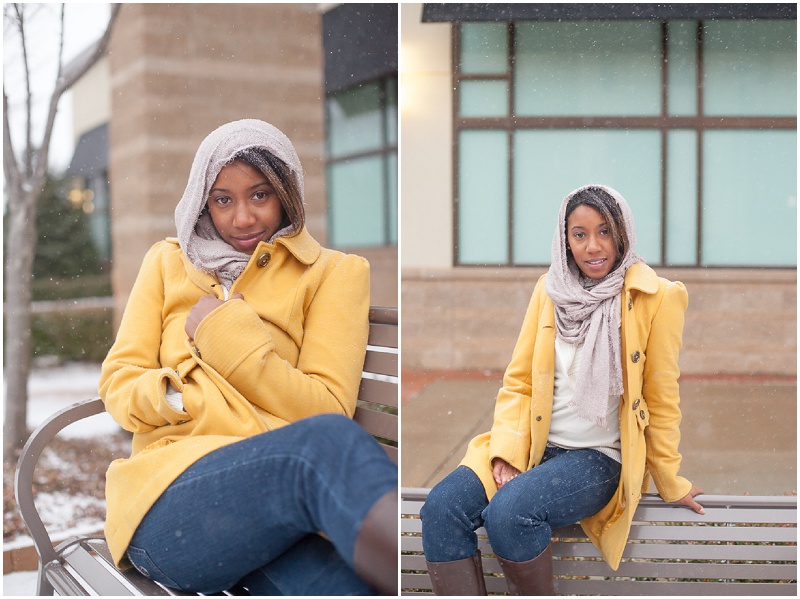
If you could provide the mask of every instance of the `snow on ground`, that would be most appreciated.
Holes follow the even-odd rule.
[[[29,401],[27,421],[29,427],[34,428],[40,425],[43,421],[56,412],[74,403],[84,400],[98,397],[97,387],[100,375],[100,365],[87,363],[69,363],[62,366],[34,369],[29,380]],[[77,422],[65,428],[61,434],[67,437],[90,437],[115,433],[120,428],[106,412],[93,417]]]
[[[97,389],[100,373],[100,364],[71,363],[59,366],[33,369],[29,381],[29,400],[27,422],[29,427],[35,428],[54,413],[76,402],[97,397]],[[45,520],[68,521],[79,507],[81,501],[98,501],[87,497],[70,498],[67,494],[40,494],[37,500]],[[113,434],[120,429],[107,413],[103,413],[70,425],[62,431],[63,436],[86,438]],[[3,596],[35,596],[36,572],[19,572],[3,575]],[[78,532],[90,533],[102,529],[102,521],[92,522],[84,521],[79,528],[53,534],[54,541]],[[5,550],[32,544],[30,539],[23,536],[3,545]]]
[[[34,571],[27,571],[25,572],[16,572],[3,576],[3,586],[2,593],[4,597],[27,596],[36,596],[36,579],[37,573]]]

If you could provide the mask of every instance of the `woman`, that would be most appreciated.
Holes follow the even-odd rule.
[[[118,567],[127,557],[142,573],[167,586],[194,592],[215,593],[240,582],[256,595],[282,594],[301,595],[397,593],[397,469],[378,444],[352,420],[367,343],[370,271],[365,259],[321,248],[304,227],[302,167],[292,144],[276,127],[257,120],[242,120],[219,127],[202,142],[191,168],[188,184],[175,212],[178,237],[155,244],[147,254],[131,294],[115,343],[103,365],[100,388],[107,410],[122,427],[134,433],[132,457],[112,463],[107,474],[107,542]]]
[[[553,594],[550,530],[579,521],[610,567],[617,570],[641,493],[648,487],[650,474],[663,500],[682,503],[703,514],[703,509],[693,498],[702,491],[678,474],[681,457],[678,450],[680,420],[677,365],[688,295],[683,285],[660,278],[634,253],[635,234],[631,210],[618,192],[599,184],[579,188],[563,199],[553,243],[551,268],[537,283],[496,404],[492,430],[473,439],[460,466],[433,488],[422,510],[423,547],[436,594],[467,595],[486,594],[475,530],[484,525],[512,594],[535,595]]]

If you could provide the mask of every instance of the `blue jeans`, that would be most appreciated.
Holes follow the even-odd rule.
[[[325,414],[301,420],[288,426],[225,446],[201,458],[177,478],[153,505],[137,529],[127,551],[128,558],[143,573],[166,586],[192,592],[215,593],[241,582],[253,595],[285,595],[376,594],[353,570],[354,546],[364,517],[379,498],[397,487],[397,468],[378,444],[359,425],[344,416]]]
[[[484,526],[495,554],[507,560],[521,562],[536,558],[550,543],[552,529],[572,524],[599,511],[610,501],[619,483],[621,465],[611,458],[593,449],[569,450],[548,446],[541,464],[507,482],[488,502],[482,482],[471,469],[461,465],[432,489],[421,511],[423,547],[428,562],[444,562],[465,559],[477,552],[477,529]]]

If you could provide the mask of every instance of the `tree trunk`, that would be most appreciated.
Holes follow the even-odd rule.
[[[26,420],[28,392],[27,383],[31,365],[31,294],[32,272],[35,244],[30,241],[36,239],[36,200],[41,190],[37,187],[26,191],[9,189],[9,212],[10,224],[8,232],[5,278],[6,301],[5,336],[5,358],[6,366],[4,375],[6,386],[4,433],[4,450],[6,455],[23,445],[28,436]]]
[[[92,52],[65,74],[62,69],[64,6],[61,7],[61,36],[58,57],[58,73],[48,109],[44,134],[40,144],[35,144],[31,136],[31,112],[30,69],[26,48],[26,19],[22,4],[16,4],[15,9],[22,47],[23,65],[26,77],[26,110],[27,136],[21,153],[22,165],[17,162],[12,145],[8,112],[8,99],[4,85],[3,104],[3,126],[4,172],[8,197],[8,213],[9,223],[6,250],[5,277],[6,306],[5,311],[5,356],[4,371],[6,387],[4,430],[4,452],[8,456],[23,446],[28,436],[27,422],[28,377],[31,369],[32,339],[31,325],[33,264],[36,246],[36,211],[38,197],[44,190],[52,132],[60,97],[102,57],[107,48],[113,26],[120,8],[119,4],[112,5],[109,23],[103,35],[94,46]]]

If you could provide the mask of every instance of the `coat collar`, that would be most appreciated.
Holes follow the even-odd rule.
[[[633,263],[626,272],[624,284],[626,289],[635,289],[648,294],[655,294],[659,288],[659,280],[654,270],[644,263]]]
[[[310,234],[304,226],[297,235],[280,237],[274,241],[274,245],[283,245],[297,260],[306,265],[311,265],[318,259],[321,253],[321,246]]]

